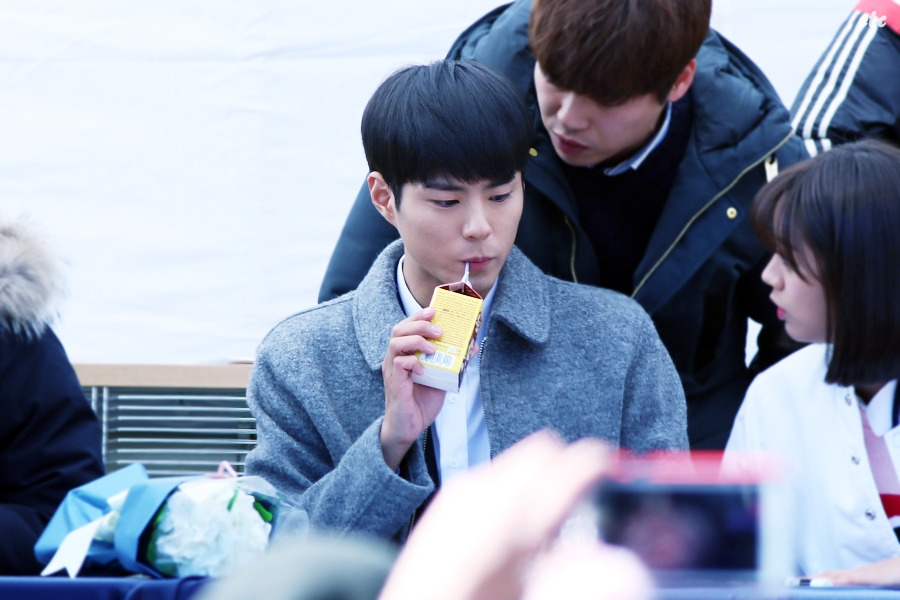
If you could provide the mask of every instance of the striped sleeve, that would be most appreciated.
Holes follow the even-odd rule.
[[[828,150],[834,145],[865,137],[878,137],[900,145],[900,28],[900,5],[893,0],[861,0],[844,21],[800,89],[791,109],[793,126],[805,143],[810,156]]]

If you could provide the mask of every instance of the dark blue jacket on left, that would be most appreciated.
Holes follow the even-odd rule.
[[[49,302],[58,283],[52,257],[36,238],[20,227],[0,224],[0,415],[0,574],[35,574],[42,570],[33,553],[34,544],[55,510],[68,491],[103,475],[99,424],[84,395],[75,373],[59,340],[47,325]]]

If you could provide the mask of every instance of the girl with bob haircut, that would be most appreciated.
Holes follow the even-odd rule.
[[[804,575],[857,567],[900,555],[900,542],[894,528],[900,528],[900,393],[897,385],[900,363],[900,150],[884,143],[868,140],[841,146],[789,168],[762,189],[754,201],[750,216],[758,235],[774,254],[762,274],[789,336],[810,345],[790,355],[755,378],[747,392],[725,451],[725,471],[758,472],[758,453],[777,454],[786,461],[785,490],[796,530],[792,534],[797,570]]]

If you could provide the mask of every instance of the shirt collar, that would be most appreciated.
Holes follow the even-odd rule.
[[[604,168],[603,173],[608,176],[612,176],[619,175],[629,170],[637,170],[643,162],[655,148],[659,146],[667,134],[670,125],[672,109],[672,103],[668,101],[665,113],[664,121],[656,134],[644,147],[630,158],[612,167]]]
[[[893,380],[885,385],[873,396],[864,409],[869,422],[872,429],[875,434],[881,436],[893,428],[893,407],[895,391],[898,384],[897,380]]]

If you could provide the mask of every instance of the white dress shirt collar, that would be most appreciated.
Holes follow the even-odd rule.
[[[602,169],[606,176],[613,176],[621,174],[631,169],[637,170],[650,153],[660,145],[667,134],[671,121],[672,107],[672,103],[668,102],[665,111],[665,116],[662,124],[654,137],[640,150],[630,158],[625,160],[615,166]]]

